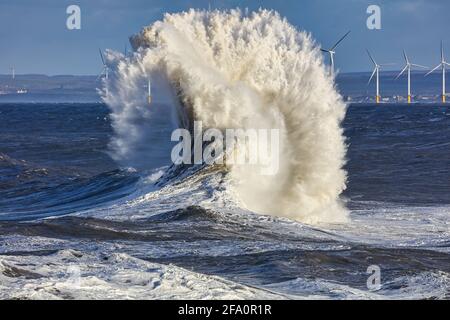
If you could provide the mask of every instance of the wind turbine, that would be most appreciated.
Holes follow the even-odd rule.
[[[379,74],[381,67],[390,65],[394,65],[392,64],[377,64],[370,52],[367,50],[368,55],[371,61],[373,62],[374,66],[374,70],[368,82],[369,85],[371,81],[376,74],[376,102],[377,104],[380,103],[381,96],[380,95],[380,87]]]
[[[12,80],[15,80],[15,67],[13,66],[9,69],[11,70],[11,74]]]
[[[105,76],[105,79],[108,80],[109,76],[109,69],[106,63],[102,52],[100,48],[99,51],[103,66],[103,68],[97,79],[102,78],[100,77]]]
[[[152,99],[151,84],[151,79],[149,75],[148,80],[148,93],[147,98],[148,104],[151,104],[152,103]]]
[[[334,46],[327,50],[325,49],[321,49],[322,52],[326,52],[327,53],[330,55],[330,64],[331,72],[334,73],[334,67],[335,63],[334,60],[335,50],[340,43],[346,38],[351,31],[349,31],[335,43]]]
[[[441,59],[440,64],[433,69],[424,76],[427,76],[435,71],[440,68],[442,68],[442,102],[445,103],[446,101],[446,66],[450,66],[450,64],[446,62],[444,56],[443,41],[441,41]]]
[[[411,103],[411,67],[416,67],[421,68],[428,69],[428,67],[416,64],[410,62],[406,53],[404,49],[403,51],[403,53],[406,63],[406,64],[404,68],[395,79],[397,79],[406,71],[407,71],[408,79],[408,94],[407,101],[408,99],[408,104]]]

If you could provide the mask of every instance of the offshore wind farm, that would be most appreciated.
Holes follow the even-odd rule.
[[[390,97],[386,96],[384,100],[380,93],[380,75],[382,67],[396,65],[393,63],[378,64],[368,50],[366,50],[370,60],[374,64],[374,69],[368,81],[367,85],[369,85],[375,76],[375,97],[374,101],[378,104],[382,102],[398,103],[402,103],[404,99],[403,95],[394,95]],[[412,82],[411,76],[412,68],[418,68],[423,70],[430,69],[426,66],[411,62],[405,50],[403,50],[403,55],[405,62],[405,66],[394,79],[397,80],[406,73],[407,81],[406,102],[410,105],[413,101],[412,87],[411,80]],[[424,75],[425,77],[432,73],[441,67],[442,73],[442,93],[440,97],[442,103],[446,103],[446,67],[450,66],[450,64],[445,60],[444,53],[444,42],[441,40],[441,59],[439,65]],[[349,35],[351,31],[349,31],[341,37],[330,49],[322,49],[320,50],[329,56],[329,66],[330,74],[334,75],[336,71],[335,61],[336,49],[343,40]],[[435,101],[435,95],[430,97],[422,96],[418,93],[413,97],[417,97],[416,102],[420,102]],[[358,102],[367,102],[371,100],[368,96],[359,99]],[[345,96],[352,98],[349,94]]]

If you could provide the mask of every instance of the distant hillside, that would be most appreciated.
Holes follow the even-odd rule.
[[[96,90],[102,85],[96,76],[79,76],[65,75],[51,76],[35,74],[28,74],[26,75],[16,75],[14,79],[9,75],[0,75],[0,102],[35,101],[99,101],[100,99]]]
[[[100,86],[100,82],[98,81],[96,76],[79,76],[65,75],[51,76],[30,74],[32,75],[17,75],[13,80],[11,75],[0,75],[0,90],[8,88],[27,89],[31,91],[53,90],[57,89],[78,90],[82,89],[87,90],[92,90]]]

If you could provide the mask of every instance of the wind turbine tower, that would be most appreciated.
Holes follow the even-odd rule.
[[[380,83],[379,74],[381,67],[390,65],[394,65],[392,64],[377,64],[370,52],[367,50],[368,55],[370,59],[374,65],[374,70],[368,82],[369,85],[374,76],[376,76],[376,102],[377,104],[380,103],[381,98],[380,93]]]
[[[405,67],[404,68],[395,79],[397,79],[407,71],[408,83],[408,94],[407,99],[409,105],[412,101],[411,96],[411,69],[412,67],[416,67],[421,68],[428,69],[428,67],[412,63],[410,61],[404,49],[403,53],[406,63]]]
[[[148,83],[147,88],[148,86],[148,91],[147,98],[148,104],[151,104],[152,103],[152,99],[151,84],[151,79],[152,78],[148,77]]]
[[[442,68],[442,102],[445,103],[446,101],[446,66],[450,66],[450,64],[445,61],[443,45],[443,41],[441,41],[441,60],[439,65],[438,65],[424,76],[427,76],[435,71],[440,68]]]

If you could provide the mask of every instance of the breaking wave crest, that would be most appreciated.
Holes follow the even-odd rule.
[[[202,121],[204,127],[224,130],[228,128],[255,129],[279,129],[281,138],[279,172],[274,175],[261,175],[259,171],[245,166],[229,166],[227,170],[230,183],[228,191],[239,205],[255,212],[291,218],[307,223],[340,222],[347,220],[347,213],[338,197],[346,187],[346,173],[343,169],[346,149],[341,122],[345,116],[346,106],[334,86],[334,80],[323,63],[318,47],[308,33],[298,31],[275,12],[262,10],[245,15],[238,9],[224,12],[191,10],[183,13],[166,14],[163,20],[155,22],[130,39],[135,53],[128,57],[110,51],[106,56],[114,72],[105,84],[104,99],[111,109],[113,125],[116,134],[111,144],[116,160],[133,167],[143,168],[152,156],[154,146],[151,142],[159,113],[164,112],[171,115],[173,127],[192,128],[192,121]],[[155,84],[155,100],[164,95],[166,110],[147,105],[145,84],[149,74]]]

